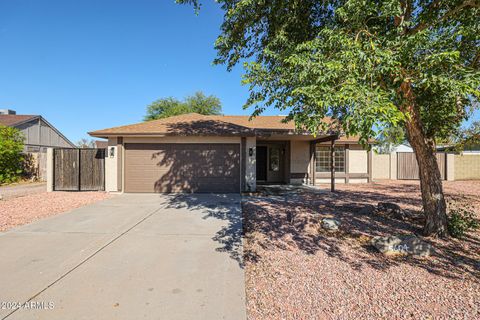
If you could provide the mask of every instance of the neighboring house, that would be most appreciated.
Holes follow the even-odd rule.
[[[249,116],[205,116],[197,114],[188,114],[168,118],[91,132],[90,136],[108,139],[108,149],[106,163],[106,191],[143,192],[227,192],[254,191],[257,184],[270,183],[314,184],[331,182],[330,155],[331,142],[335,139],[335,181],[342,183],[365,183],[372,180],[372,152],[367,152],[358,142],[357,138],[339,137],[333,134],[319,134],[315,136],[297,132],[293,122],[283,123],[284,116],[258,116],[249,121]]]
[[[108,141],[100,140],[95,140],[95,148],[98,149],[104,149],[108,147]]]
[[[392,152],[413,152],[413,151],[412,147],[406,144],[401,144],[393,148]]]
[[[46,120],[41,115],[17,115],[16,112],[12,110],[2,109],[0,112],[0,125],[14,127],[20,130],[25,135],[24,150],[26,152],[45,152],[48,147],[76,148],[76,146]]]
[[[473,145],[471,146],[466,146],[464,150],[460,152],[463,154],[480,154],[480,146],[478,145]],[[412,147],[406,144],[401,144],[393,149],[391,153],[400,152],[413,152],[413,151]],[[436,148],[437,152],[456,152],[455,149],[455,145],[438,145]]]
[[[437,147],[437,151],[444,152],[456,152],[461,154],[470,155],[476,155],[480,154],[480,145],[474,144],[472,145],[466,145],[463,150],[459,152],[455,150],[455,145],[447,145],[439,146]]]

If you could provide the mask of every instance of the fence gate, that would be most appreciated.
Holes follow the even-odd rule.
[[[54,169],[54,184],[53,189],[56,191],[105,191],[105,149],[72,149],[56,148],[54,151],[54,161],[53,165]]]
[[[415,153],[411,152],[397,152],[397,179],[402,180],[419,180],[419,169]],[[436,153],[437,163],[439,167],[441,175],[441,179],[445,181],[446,175],[446,153]]]

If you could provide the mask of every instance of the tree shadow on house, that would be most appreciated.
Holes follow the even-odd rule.
[[[253,129],[243,126],[219,120],[197,120],[191,121],[170,123],[166,126],[168,132],[177,136],[212,136],[216,137],[221,136],[221,137],[232,136],[254,136],[255,134]]]
[[[403,208],[420,209],[421,201],[418,192],[418,185],[397,185],[392,188],[388,186],[346,186],[334,193],[302,187],[301,192],[284,192],[277,195],[269,195],[249,198],[244,204],[246,242],[245,259],[253,264],[261,258],[257,246],[263,250],[299,250],[306,254],[314,254],[321,251],[348,264],[357,271],[367,266],[381,271],[402,264],[407,264],[424,269],[432,273],[445,277],[462,279],[466,274],[480,279],[480,233],[471,233],[464,240],[453,239],[446,240],[436,239],[424,239],[435,247],[434,255],[428,259],[422,258],[405,257],[387,258],[377,252],[370,244],[370,239],[375,236],[384,236],[404,234],[414,234],[421,235],[422,226],[415,222],[398,220],[388,216],[374,214],[366,215],[358,213],[366,204],[375,204],[386,201],[398,204]],[[324,217],[334,217],[342,222],[341,231],[337,233],[330,233],[323,230],[320,225]]]
[[[217,251],[228,253],[230,257],[238,262],[239,266],[243,268],[242,237],[242,220],[239,195],[240,187],[240,144],[224,143],[201,143],[203,137],[198,137],[195,144],[178,143],[164,144],[157,144],[150,146],[149,159],[155,165],[156,169],[151,170],[142,183],[147,185],[157,193],[173,193],[168,199],[167,208],[183,208],[194,214],[201,214],[203,220],[216,219],[223,223],[211,223],[219,228],[212,239],[219,244]],[[213,123],[209,121],[198,121],[193,123],[177,124],[172,124],[170,129],[179,134],[211,134],[211,130],[240,130],[244,128],[231,128],[223,122]],[[143,146],[139,146],[140,153],[146,152]],[[134,152],[135,145],[129,148]]]

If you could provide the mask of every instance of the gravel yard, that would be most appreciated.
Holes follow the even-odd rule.
[[[102,200],[109,198],[109,194],[102,192],[42,192],[19,197],[11,198],[4,200],[0,200],[0,232],[5,231],[16,226],[27,224],[36,220],[55,215]]]
[[[434,246],[435,252],[430,258],[398,257],[386,258],[370,246],[370,239],[374,236],[383,235],[420,233],[422,226],[377,215],[359,215],[358,210],[368,204],[376,205],[380,201],[394,202],[405,209],[418,210],[422,207],[418,182],[383,181],[368,185],[337,185],[337,192],[333,194],[324,190],[304,190],[276,195],[270,194],[245,198],[243,205],[245,220],[245,242],[244,246],[246,277],[247,307],[249,319],[480,319],[480,232],[471,233],[463,240],[424,239]],[[480,218],[480,181],[444,182],[447,199],[453,199],[462,204],[467,203],[473,206]],[[341,231],[334,234],[321,230],[319,222],[323,217],[334,217],[342,222]]]
[[[0,198],[4,200],[12,198],[19,197],[31,194],[41,193],[46,191],[46,182],[20,182],[22,183],[17,183],[9,185],[4,186],[0,186]]]

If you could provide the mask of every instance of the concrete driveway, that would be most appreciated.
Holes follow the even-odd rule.
[[[125,194],[57,216],[43,220],[0,234],[0,319],[246,319],[244,279],[241,236],[242,225],[239,195],[165,195]],[[21,303],[23,308],[11,310]]]

